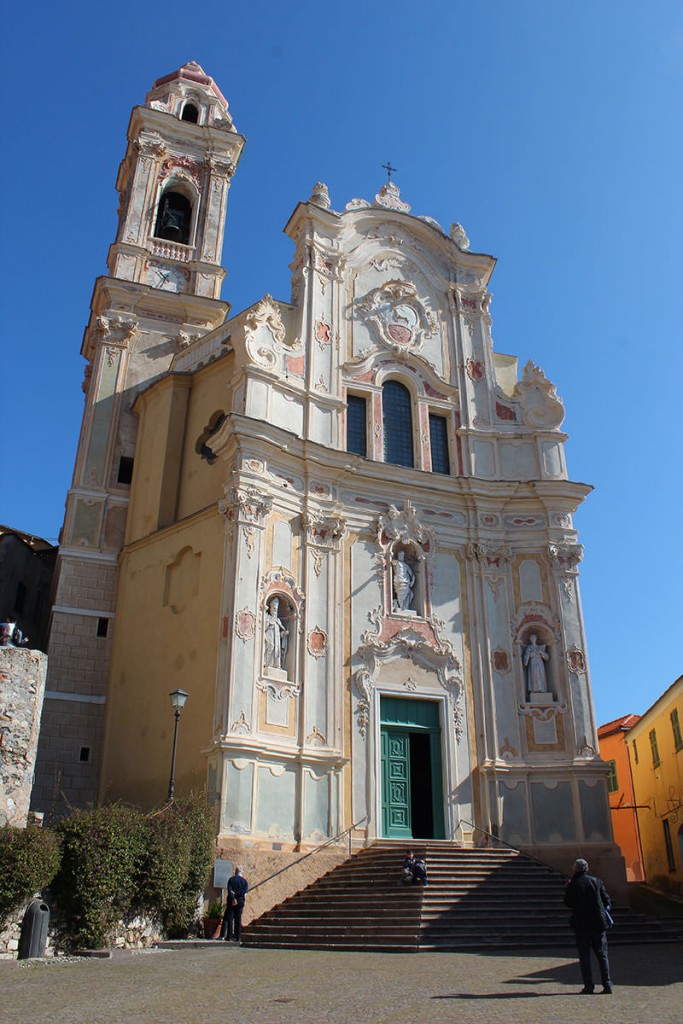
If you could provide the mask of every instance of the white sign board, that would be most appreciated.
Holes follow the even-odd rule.
[[[214,869],[213,884],[215,888],[227,888],[228,882],[233,873],[233,866],[232,861],[223,859],[218,859],[214,861]]]

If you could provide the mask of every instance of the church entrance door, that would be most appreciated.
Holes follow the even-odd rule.
[[[381,731],[382,834],[388,838],[422,839],[443,838],[443,797],[440,720],[438,703],[434,701],[387,697],[380,697]]]

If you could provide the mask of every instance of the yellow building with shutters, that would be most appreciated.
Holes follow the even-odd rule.
[[[664,890],[674,891],[683,896],[683,674],[661,696],[629,731],[626,738],[631,766],[646,882]]]

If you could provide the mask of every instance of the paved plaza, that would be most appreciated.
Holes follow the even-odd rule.
[[[66,962],[0,962],[0,1016],[4,1024],[54,1024],[301,1024],[424,1024],[451,1022],[510,1024],[572,1024],[614,1022],[621,1024],[680,1024],[683,1020],[683,944],[619,947],[610,952],[616,992],[611,996],[581,996],[578,966],[571,950],[520,955],[468,953],[394,954],[242,949],[238,947],[120,953],[109,960],[74,960]]]

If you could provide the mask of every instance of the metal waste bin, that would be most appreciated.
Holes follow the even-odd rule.
[[[24,959],[44,956],[47,942],[50,913],[49,907],[42,899],[34,899],[29,905],[23,919],[18,949],[18,959]]]

